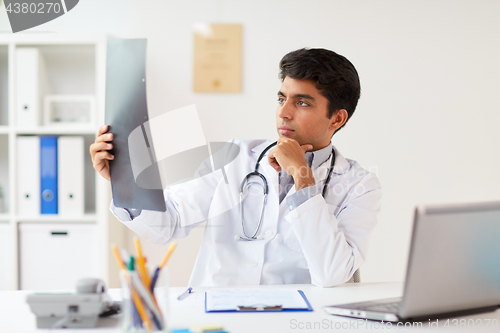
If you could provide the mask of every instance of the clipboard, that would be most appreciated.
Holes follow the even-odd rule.
[[[295,311],[313,311],[313,308],[302,290],[288,289],[209,289],[205,294],[205,313],[218,312],[278,312],[282,311],[286,312]],[[251,293],[251,297],[247,296]],[[213,293],[217,293],[215,296]]]

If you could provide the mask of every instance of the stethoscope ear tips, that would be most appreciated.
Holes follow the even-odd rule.
[[[255,238],[258,240],[262,240],[263,238],[263,236],[261,235],[259,235]]]
[[[237,242],[239,240],[242,238],[238,235],[235,235],[234,238]]]

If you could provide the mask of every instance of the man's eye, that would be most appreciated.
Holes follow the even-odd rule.
[[[303,101],[300,101],[298,102],[300,106],[309,106],[309,104]]]
[[[280,98],[282,97],[278,98],[278,102],[279,104],[283,104],[284,102],[284,98]]]

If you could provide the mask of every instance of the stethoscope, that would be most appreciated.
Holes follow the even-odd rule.
[[[245,176],[240,186],[240,197],[239,201],[240,211],[240,218],[243,232],[244,236],[235,235],[235,240],[246,240],[244,241],[262,240],[264,236],[260,235],[256,236],[261,228],[264,209],[267,202],[268,188],[267,178],[258,171],[260,162],[267,152],[272,148],[278,144],[275,142],[266,147],[262,152],[259,157],[255,165],[255,168],[253,172],[251,172]],[[262,186],[264,196],[258,225],[253,235],[249,236],[248,235],[245,229],[245,225],[243,217],[243,194],[245,187],[249,187],[250,185],[249,179],[254,176],[260,177],[262,180],[262,184],[256,183]],[[325,197],[331,177],[333,169],[335,162],[335,152],[332,147],[331,159],[331,163],[329,171],[323,187],[322,194],[323,198]]]

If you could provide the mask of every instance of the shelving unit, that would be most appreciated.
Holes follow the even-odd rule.
[[[4,44],[0,43],[0,133],[5,133],[8,123],[8,91],[8,52],[9,48],[7,44],[3,43]]]
[[[0,212],[0,233],[9,232],[10,263],[2,269],[12,278],[10,282],[0,281],[0,289],[20,289],[20,273],[21,267],[19,241],[20,237],[19,228],[20,224],[92,224],[96,226],[97,235],[98,271],[99,277],[107,282],[109,278],[109,241],[108,220],[109,184],[95,173],[87,149],[94,140],[99,124],[104,124],[106,50],[107,36],[100,34],[71,35],[67,34],[40,33],[38,34],[8,34],[0,35],[0,185],[2,189],[5,210]],[[25,217],[18,211],[16,199],[17,183],[17,155],[16,146],[17,138],[21,136],[38,136],[41,135],[72,136],[78,135],[84,138],[84,155],[85,214],[79,217],[41,214],[36,216]],[[34,128],[21,127],[16,125],[16,51],[20,48],[37,48],[44,59],[46,70],[46,76],[51,88],[50,94],[81,95],[91,95],[95,97],[95,107],[92,123],[83,125],[73,124],[68,125],[46,126],[41,125]],[[43,102],[40,107],[43,111]]]

